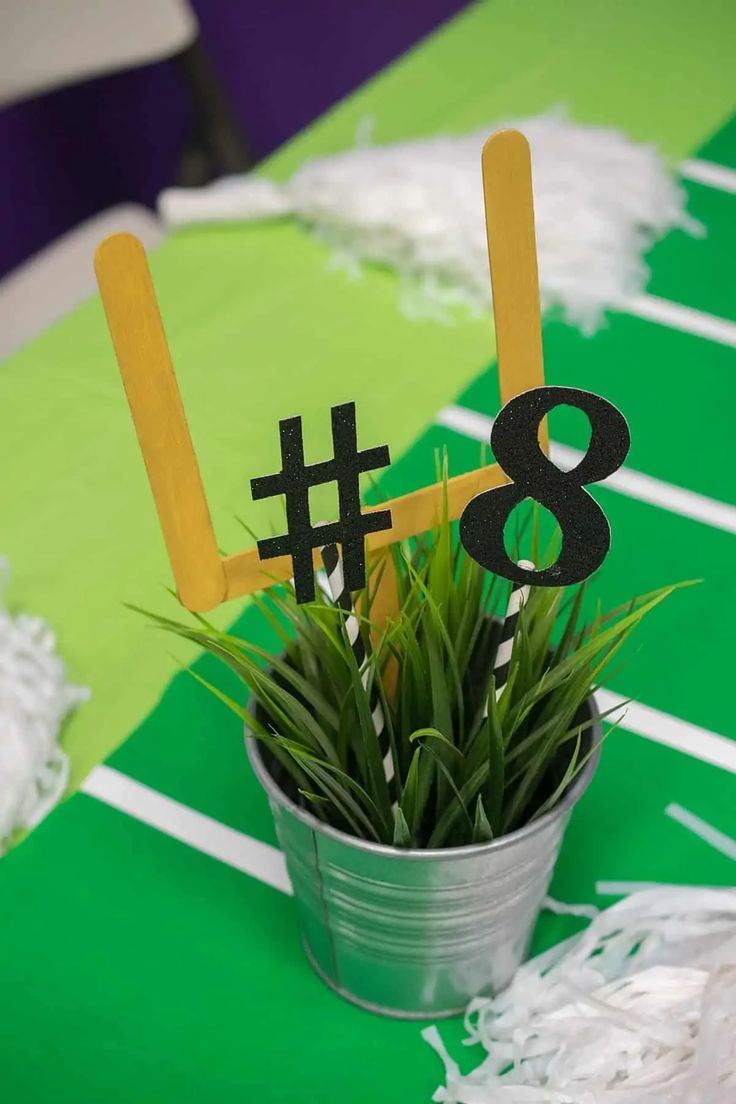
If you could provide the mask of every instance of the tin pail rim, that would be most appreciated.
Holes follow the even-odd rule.
[[[542,831],[551,823],[565,816],[583,795],[591,781],[599,761],[602,736],[600,712],[593,694],[582,704],[590,713],[593,722],[590,728],[592,753],[583,768],[554,807],[538,818],[509,833],[488,842],[444,848],[400,848],[360,838],[325,823],[292,800],[273,779],[262,757],[258,739],[250,735],[247,724],[245,728],[245,740],[248,757],[258,780],[270,799],[281,806],[312,830],[350,847],[397,860],[420,861],[473,857],[503,850]]]

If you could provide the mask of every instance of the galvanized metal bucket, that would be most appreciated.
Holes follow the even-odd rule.
[[[462,1011],[473,996],[498,991],[508,984],[527,953],[533,928],[553,871],[570,811],[588,786],[598,762],[597,749],[556,807],[529,825],[489,843],[448,849],[404,850],[367,842],[325,825],[286,796],[268,770],[258,742],[249,735],[246,746],[253,769],[267,793],[294,890],[305,951],[316,972],[335,991],[357,1005],[392,1017],[413,1018],[448,1016]],[[600,740],[600,722],[593,698],[584,711],[597,719],[586,734],[596,749]]]

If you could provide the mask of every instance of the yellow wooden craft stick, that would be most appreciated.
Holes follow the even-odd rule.
[[[95,267],[108,322],[181,601],[189,609],[202,612],[290,577],[293,568],[289,556],[261,561],[256,547],[221,559],[143,248],[137,238],[119,233],[103,241],[96,254]],[[481,154],[502,403],[522,391],[544,383],[529,147],[521,133],[508,129],[491,136]],[[440,482],[382,504],[392,510],[393,528],[367,535],[367,550],[371,555],[390,543],[429,530],[442,514],[445,487]],[[497,464],[451,478],[447,485],[449,519],[457,520],[471,496],[509,481]],[[387,571],[384,592],[377,596],[375,608],[385,617],[395,610],[395,581]],[[546,429],[540,431],[540,440],[546,448]],[[315,566],[319,566],[319,552],[314,550]]]
[[[485,143],[481,153],[487,238],[491,276],[501,403],[505,403],[516,394],[544,384],[540,299],[539,294],[530,151],[526,138],[517,130],[496,131]],[[546,421],[540,431],[540,442],[546,452],[548,447]]]
[[[95,270],[118,363],[154,497],[180,600],[188,609],[201,610],[213,608],[226,598],[226,582],[203,488],[143,246],[135,236],[120,233],[103,240],[95,255]]]
[[[528,142],[519,131],[508,129],[494,133],[484,144],[481,158],[488,251],[492,285],[501,404],[520,392],[543,384],[543,362],[530,152]],[[395,583],[387,573],[384,577],[374,607],[374,618],[380,626],[387,617],[396,617],[394,605],[398,600]],[[410,535],[427,529],[439,516],[435,513],[428,519],[425,513],[409,521]],[[456,520],[471,495],[458,503],[460,483],[453,488],[451,519]],[[396,530],[406,526],[406,521],[394,518],[394,529],[387,534],[389,540],[397,540]],[[546,420],[540,428],[540,444],[547,451]],[[425,504],[418,498],[416,505]]]
[[[430,529],[442,515],[445,487],[444,483],[436,483],[381,504],[380,509],[391,509],[393,525],[391,529],[368,534],[366,538],[367,550],[371,553],[395,541],[402,540]],[[261,561],[256,547],[224,557],[223,564],[227,581],[227,599],[235,598],[289,578],[292,573],[291,557],[287,555]],[[470,498],[483,491],[509,481],[499,466],[494,464],[452,478],[447,482],[448,515],[453,521],[459,517]],[[319,552],[315,550],[312,558],[316,569],[321,566]]]
[[[384,629],[389,622],[397,623],[399,609],[398,581],[393,556],[388,548],[369,554],[370,560],[369,570],[380,572],[380,578],[374,594],[370,612],[371,622],[369,634],[375,651],[380,645]],[[390,656],[384,669],[382,678],[384,689],[390,701],[393,698],[398,680],[398,664],[395,656]],[[358,613],[363,612],[360,597],[357,604]],[[368,594],[367,588],[361,597]]]

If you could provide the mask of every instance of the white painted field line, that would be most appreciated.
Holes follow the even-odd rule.
[[[279,850],[217,821],[108,766],[102,765],[89,774],[82,785],[82,792],[103,802],[183,843],[284,893],[292,893],[284,855]],[[624,729],[736,774],[736,742],[670,715],[626,699],[609,690],[599,690],[596,695],[600,709],[626,708],[626,716],[621,725]],[[599,882],[596,889],[601,896],[621,896],[639,889],[651,888],[648,882]],[[705,825],[712,835],[706,839],[712,843],[717,837],[723,851],[725,846],[736,848],[736,842]],[[668,806],[670,816],[680,806]],[[690,820],[684,827],[693,827]],[[705,837],[702,827],[698,834]],[[682,814],[693,817],[683,809]]]
[[[665,814],[696,835],[713,848],[731,859],[736,860],[736,840],[728,836],[677,803],[670,803],[665,809]],[[600,896],[626,896],[635,892],[651,889],[669,889],[692,888],[683,884],[638,881],[602,880],[596,882],[596,893]],[[703,889],[715,889],[724,887],[702,886]]]
[[[675,890],[699,888],[705,890],[714,890],[722,893],[726,887],[720,886],[696,886],[692,883],[670,883],[651,881],[600,880],[595,883],[595,891],[598,896],[627,896],[633,893],[652,889],[663,890]]]
[[[736,323],[677,303],[644,293],[624,299],[616,305],[615,310],[628,314],[721,344],[736,347]]]
[[[736,862],[736,840],[723,833],[693,813],[676,803],[670,803],[665,810],[666,815],[673,819],[713,848]]]
[[[736,533],[736,507],[644,474],[624,466],[600,484],[611,490],[731,533]],[[493,422],[491,417],[457,406],[450,406],[441,410],[436,420],[438,425],[442,425],[468,437],[488,442]],[[571,469],[583,458],[584,452],[552,441],[550,448],[551,459],[562,469]]]
[[[736,741],[637,702],[626,703],[626,698],[607,689],[601,689],[596,692],[596,701],[603,712],[620,707],[624,710],[624,718],[621,723],[622,729],[682,752],[702,761],[729,771],[736,774]],[[613,716],[609,719],[613,721],[617,718]]]
[[[178,802],[108,766],[101,765],[93,769],[81,786],[82,791],[184,843],[287,894],[293,893],[284,858],[280,850],[248,836]]]
[[[203,852],[288,894],[292,892],[283,855],[280,851],[233,829],[166,796],[108,766],[102,765],[95,768],[82,785],[82,791]],[[626,698],[607,690],[599,690],[596,695],[600,708],[605,711],[619,706],[625,708],[624,729],[680,751],[710,764],[736,773],[736,742],[652,708],[636,703],[626,704]]]
[[[704,160],[694,159],[682,162],[679,167],[680,175],[684,178],[729,193],[736,194],[736,171],[727,167]]]
[[[93,770],[81,786],[82,791],[170,836],[287,894],[293,893],[283,854],[278,850],[184,805],[108,766],[100,765]],[[680,751],[710,764],[736,773],[736,742],[646,706],[627,702],[621,696],[607,690],[598,690],[597,699],[602,711],[620,706],[625,708],[624,729]],[[597,885],[598,894],[616,896],[649,887],[649,883],[602,882]],[[736,843],[716,832],[720,841],[736,848]]]
[[[729,346],[736,346],[736,323],[674,302],[643,293],[629,298],[616,308],[641,318]],[[679,168],[681,177],[731,194],[736,194],[736,170],[705,160],[693,159],[682,162]]]

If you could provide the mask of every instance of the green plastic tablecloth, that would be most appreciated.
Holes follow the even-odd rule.
[[[301,958],[288,898],[89,798],[77,794],[0,865],[0,1090],[19,1104],[100,1101],[403,1101],[427,1099],[440,1073],[413,1025],[381,1020],[348,1006],[324,989]],[[74,760],[74,782],[132,734],[110,761],[115,768],[258,839],[275,842],[266,803],[245,765],[238,725],[175,668],[166,647],[121,606],[124,599],[165,611],[168,568],[99,304],[92,301],[0,367],[0,543],[15,567],[12,602],[51,620],[74,678],[92,687],[93,699],[70,723],[63,739]],[[153,256],[154,275],[221,545],[230,552],[245,543],[238,516],[261,529],[267,518],[249,502],[248,478],[275,469],[277,418],[303,412],[315,459],[326,438],[330,404],[356,398],[364,443],[389,442],[396,461],[384,481],[391,493],[427,483],[436,447],[447,443],[454,471],[476,465],[479,444],[432,424],[439,409],[450,402],[491,414],[498,404],[490,322],[465,320],[453,326],[407,321],[399,312],[397,279],[372,268],[357,282],[329,268],[326,250],[293,225],[190,230],[173,235]],[[470,9],[317,123],[272,159],[265,171],[285,177],[305,159],[350,146],[359,120],[372,115],[378,142],[470,128],[564,104],[576,120],[617,126],[636,138],[656,141],[674,160],[695,155],[736,167],[736,131],[726,125],[731,109],[730,55],[736,16],[725,3],[537,3],[503,0]],[[638,650],[614,687],[662,711],[725,735],[733,735],[730,670],[736,594],[732,533],[603,489],[598,494],[614,529],[614,545],[595,592],[608,603],[677,578],[704,577],[705,584],[675,597],[641,632]],[[632,426],[631,468],[733,505],[736,493],[728,456],[734,394],[733,349],[632,317],[618,315],[592,340],[555,321],[544,326],[548,381],[592,387],[622,407]],[[593,786],[572,820],[553,890],[570,900],[593,900],[596,878],[733,881],[732,864],[663,816],[665,804],[675,800],[735,835],[734,776],[620,730],[610,742]],[[688,184],[691,211],[708,227],[704,241],[673,233],[651,253],[651,293],[733,321],[733,196]],[[219,614],[265,640],[254,610],[230,606]],[[538,932],[539,946],[567,932],[565,921],[545,919]],[[561,419],[556,437],[575,444],[576,425]],[[194,658],[177,644],[178,659]]]

